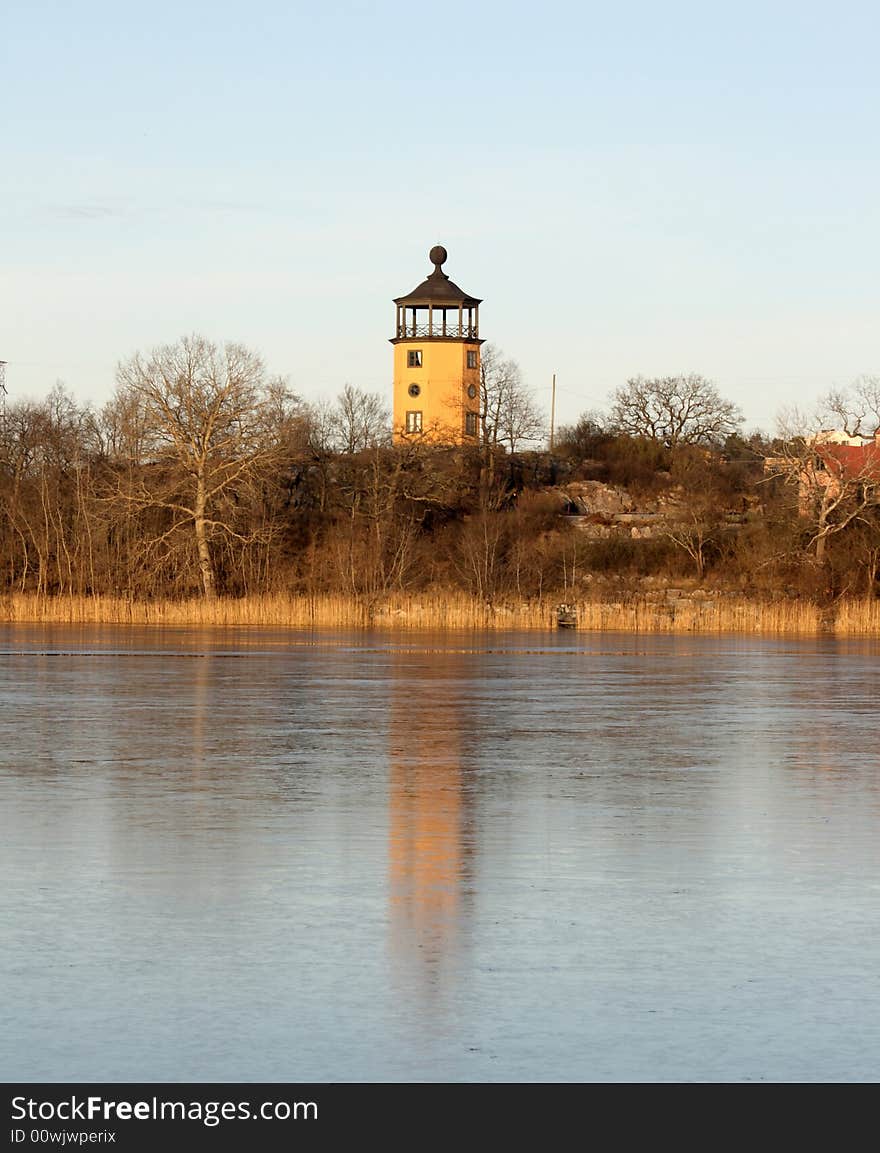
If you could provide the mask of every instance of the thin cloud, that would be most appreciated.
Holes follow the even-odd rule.
[[[152,201],[139,198],[136,203],[129,199],[119,198],[115,199],[100,199],[50,203],[44,206],[44,211],[55,218],[80,221],[96,221],[116,219],[135,213],[138,217],[183,213],[188,215],[202,213],[222,215],[228,214],[300,216],[304,214],[313,214],[316,206],[308,201],[267,202],[216,198],[206,199],[180,198]]]
[[[49,204],[46,209],[49,214],[65,219],[86,220],[100,220],[121,217],[124,211],[124,204],[112,202],[72,202],[68,203]]]
[[[272,211],[268,205],[256,203],[216,200],[217,201],[193,202],[188,206],[193,207],[204,208],[210,211],[223,212],[233,212],[252,213]]]

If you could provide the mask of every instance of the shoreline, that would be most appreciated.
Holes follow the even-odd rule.
[[[375,601],[339,596],[266,596],[238,599],[163,601],[137,601],[124,598],[60,595],[10,594],[0,599],[0,620],[4,623],[102,624],[168,626],[387,629],[410,631],[556,631],[556,608],[562,596],[531,601],[509,599],[490,604],[463,594],[396,594]],[[880,600],[839,601],[833,614],[813,603],[794,600],[765,601],[703,592],[699,595],[659,601],[642,596],[571,601],[578,610],[578,631],[621,631],[637,633],[736,633],[745,635],[852,636],[880,636]]]

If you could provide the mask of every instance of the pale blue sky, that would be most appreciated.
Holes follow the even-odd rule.
[[[446,271],[468,292],[483,297],[482,334],[516,358],[545,403],[552,372],[558,373],[558,420],[604,404],[609,390],[635,373],[702,372],[745,409],[748,425],[770,427],[777,409],[880,368],[878,77],[879,8],[866,2],[610,3],[280,3],[4,0],[0,300],[0,359],[7,359],[10,398],[43,393],[59,377],[83,399],[107,399],[118,359],[193,331],[254,346],[307,399],[334,395],[347,382],[390,395],[393,297],[411,290],[430,269],[426,251],[439,241],[451,252]]]

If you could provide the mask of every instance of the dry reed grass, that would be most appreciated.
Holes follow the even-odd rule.
[[[880,634],[880,600],[843,600],[838,603],[833,626],[833,632],[837,635],[849,635],[853,636],[876,635]]]
[[[136,601],[106,597],[39,597],[22,593],[0,599],[0,619],[9,622],[233,627],[250,626],[305,628],[397,628],[407,630],[533,630],[554,628],[556,599],[488,605],[463,594],[436,592],[422,595],[395,595],[372,607],[362,600],[340,596],[293,597],[277,596],[242,599],[170,601]],[[870,601],[840,602],[833,622],[815,605],[798,601],[750,601],[727,596],[701,599],[682,598],[661,602],[642,599],[578,602],[579,627],[584,630],[618,630],[652,633],[718,633],[814,635],[831,632],[840,635],[880,635],[880,604]]]

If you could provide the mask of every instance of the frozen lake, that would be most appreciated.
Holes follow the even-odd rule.
[[[0,1080],[811,1080],[880,1078],[880,761],[877,730],[879,647],[873,643],[583,634],[415,635],[0,626],[0,974],[5,1022],[0,1035]]]

